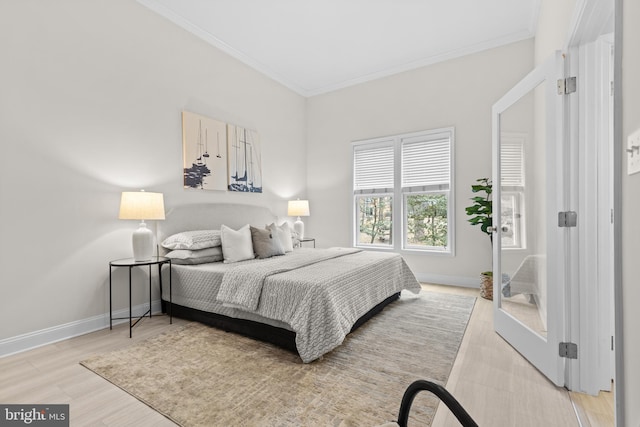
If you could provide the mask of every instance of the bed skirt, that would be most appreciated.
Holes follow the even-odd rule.
[[[295,341],[296,333],[290,330],[249,320],[234,318],[223,315],[199,310],[175,304],[172,304],[172,315],[182,319],[195,321],[224,330],[224,331],[237,333],[244,336],[273,344],[279,347],[298,354]],[[352,327],[350,333],[358,328],[371,318],[383,310],[385,306],[396,300],[400,297],[400,293],[395,293],[379,303],[357,320]],[[162,311],[166,314],[169,303],[168,301],[162,300]]]

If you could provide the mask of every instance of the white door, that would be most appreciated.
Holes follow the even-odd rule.
[[[493,260],[494,282],[494,327],[498,333],[556,385],[564,385],[564,360],[559,353],[559,346],[564,334],[564,319],[565,261],[569,228],[559,227],[560,212],[565,211],[565,190],[567,181],[562,119],[564,106],[564,96],[558,94],[558,80],[563,78],[563,56],[559,53],[530,73],[493,106]]]

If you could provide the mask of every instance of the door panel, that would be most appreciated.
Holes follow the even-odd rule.
[[[544,82],[526,93],[500,114],[500,166],[501,174],[500,197],[499,224],[501,228],[500,248],[502,281],[503,285],[501,292],[501,308],[536,333],[545,338],[547,321],[546,312],[546,246],[544,237],[546,228],[546,174],[535,174],[536,170],[545,170],[545,145],[540,141],[544,139],[545,122],[544,117],[540,117],[544,112]],[[513,141],[513,134],[520,135],[519,141]],[[522,244],[523,237],[527,237],[526,245]]]
[[[558,228],[558,213],[564,204],[564,178],[560,168],[564,157],[562,120],[563,112],[563,95],[558,95],[557,80],[563,75],[563,57],[559,54],[531,72],[493,106],[493,158],[494,266],[494,325],[497,332],[535,366],[557,385],[564,385],[564,362],[559,356],[558,346],[563,335],[564,279],[564,265],[566,229]]]

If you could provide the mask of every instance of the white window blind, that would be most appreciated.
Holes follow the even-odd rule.
[[[373,244],[379,248],[446,254],[454,254],[455,230],[454,158],[455,146],[455,132],[453,126],[353,142],[353,187],[354,191],[353,240],[355,246],[369,246]]]
[[[369,148],[356,148],[354,151],[354,192],[392,192],[394,185],[394,149],[393,145],[388,145]]]
[[[447,134],[438,134],[426,139],[422,138],[418,140],[414,138],[402,141],[402,185],[403,191],[433,190],[445,190],[449,189],[451,170],[451,137]]]
[[[501,185],[507,187],[507,186],[518,187],[524,187],[524,154],[523,143],[520,141],[513,141],[503,140],[501,143]]]

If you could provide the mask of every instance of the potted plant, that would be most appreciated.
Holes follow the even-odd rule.
[[[467,220],[473,225],[479,225],[482,231],[490,237],[491,246],[493,242],[493,234],[490,228],[492,225],[492,202],[491,198],[492,190],[492,183],[490,178],[481,178],[476,180],[477,184],[471,186],[473,193],[476,193],[476,196],[472,197],[473,204],[465,208],[467,214],[471,217]],[[493,299],[493,276],[492,271],[481,272],[481,280],[480,295],[484,298],[491,300]]]

